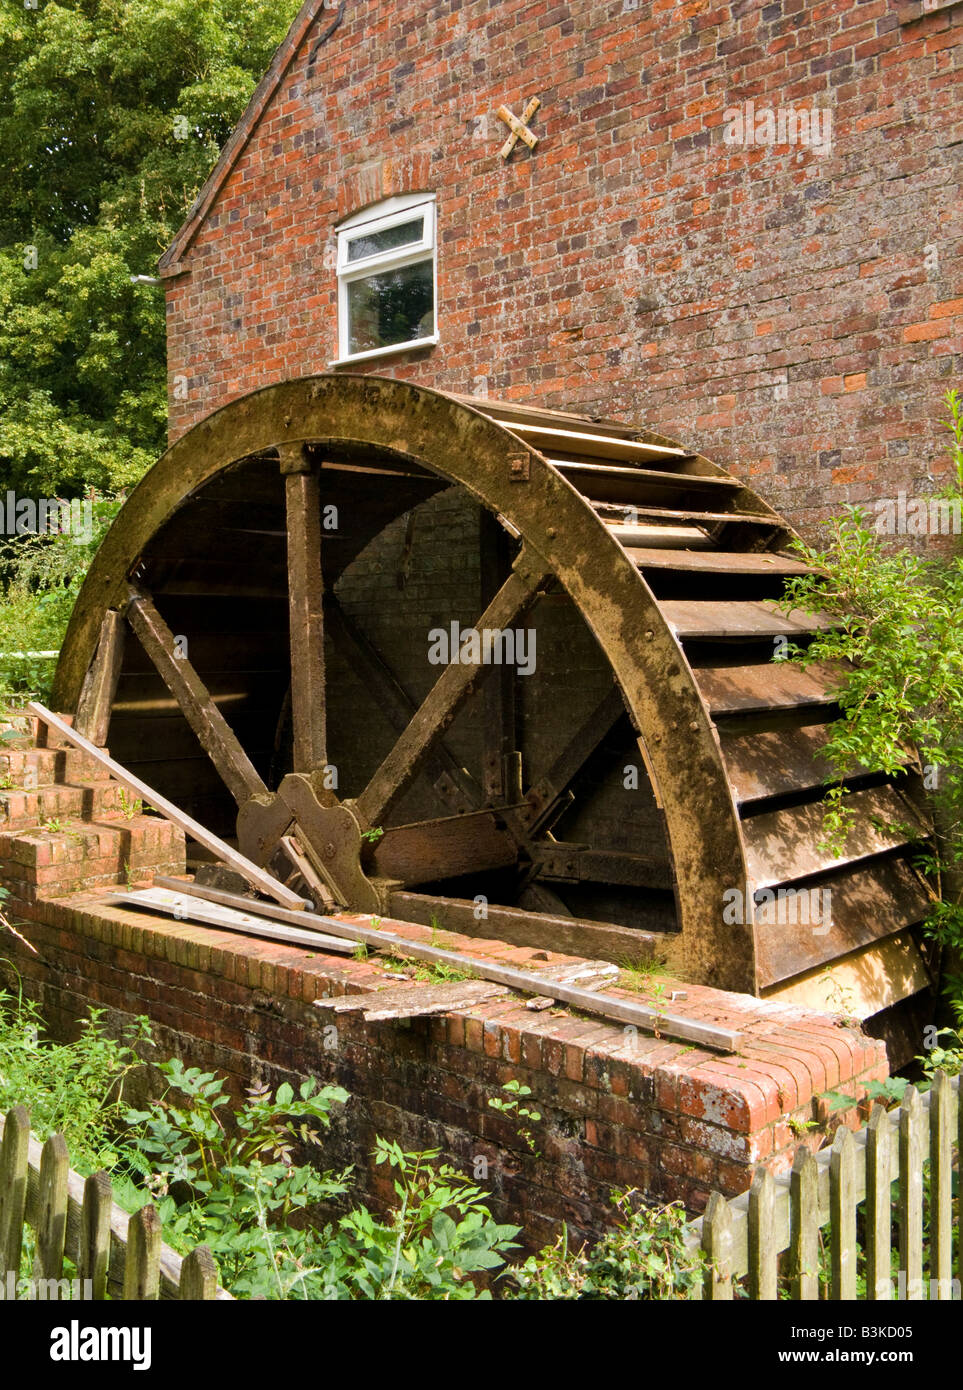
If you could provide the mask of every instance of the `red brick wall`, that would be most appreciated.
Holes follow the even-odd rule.
[[[956,191],[963,112],[954,97],[963,7],[951,5],[907,22],[920,8],[887,0],[776,0],[771,4],[628,0],[457,4],[401,0],[391,6],[351,5],[307,77],[307,55],[332,18],[323,8],[181,263],[186,272],[168,281],[170,377],[187,379],[171,401],[173,435],[238,394],[280,379],[325,370],[337,347],[332,228],[339,217],[391,192],[429,188],[438,194],[440,342],[434,349],[382,360],[364,368],[458,391],[501,395],[647,422],[756,478],[765,495],[804,525],[850,501],[917,491],[946,466],[937,420],[942,391],[961,375],[960,205]],[[832,152],[725,144],[724,111],[752,98],[758,106],[816,106],[832,113]],[[498,157],[506,130],[492,113],[503,101],[517,113],[537,93],[537,150]]]
[[[153,1021],[159,1059],[173,1054],[226,1075],[236,1095],[254,1082],[274,1085],[308,1076],[343,1085],[352,1095],[324,1146],[324,1165],[357,1164],[356,1195],[377,1205],[391,1199],[384,1172],[369,1160],[376,1134],[414,1148],[435,1147],[467,1174],[484,1158],[493,1209],[500,1218],[524,1225],[531,1245],[554,1239],[565,1221],[577,1238],[597,1234],[608,1218],[611,1187],[634,1187],[653,1199],[682,1199],[692,1211],[701,1211],[712,1188],[733,1196],[748,1187],[756,1163],[785,1172],[821,1092],[834,1088],[861,1097],[867,1081],[887,1076],[884,1046],[828,1017],[693,985],[672,1010],[743,1032],[739,1056],[725,1056],[561,1010],[533,1013],[511,996],[410,1023],[363,1023],[357,1014],[331,1015],[313,1002],[387,984],[377,959],[356,961],[86,902],[82,895],[58,902],[49,899],[16,904],[36,956],[12,940],[0,961],[0,984],[15,984],[14,963],[27,993],[40,1001],[54,1035],[71,1037],[91,1004],[106,1008],[113,1025],[142,1012]],[[510,1078],[530,1085],[541,1120],[532,1126],[538,1154],[530,1153],[511,1118],[493,1111],[487,1103]],[[448,945],[529,969],[532,950],[449,934]],[[430,929],[383,919],[381,929],[428,941]],[[818,1148],[825,1131],[812,1129],[805,1140]],[[857,1124],[856,1108],[844,1117]]]

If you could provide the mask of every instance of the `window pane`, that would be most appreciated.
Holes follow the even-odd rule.
[[[415,220],[400,224],[381,231],[348,239],[348,263],[354,262],[369,256],[420,242],[424,231],[424,217],[419,217]]]
[[[415,264],[350,282],[347,287],[349,335],[348,353],[353,354],[429,336],[433,333],[433,264],[430,259]]]

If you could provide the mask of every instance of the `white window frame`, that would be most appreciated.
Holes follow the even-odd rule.
[[[436,206],[436,195],[421,193],[390,198],[351,217],[337,226],[338,332],[338,357],[328,365],[334,366],[371,359],[414,348],[434,345],[439,341],[438,324]],[[433,331],[425,336],[356,353],[349,353],[348,286],[356,280],[368,278],[371,274],[403,268],[430,259],[432,265]],[[419,242],[372,254],[356,261],[348,261],[350,243],[357,238],[386,230],[410,220],[414,211],[422,212],[424,221],[423,235]]]

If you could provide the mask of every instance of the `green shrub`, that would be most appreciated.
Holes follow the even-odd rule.
[[[529,1300],[661,1300],[687,1298],[703,1278],[704,1256],[687,1245],[688,1221],[683,1208],[676,1203],[653,1209],[640,1203],[631,1191],[611,1195],[619,1217],[615,1228],[590,1247],[586,1245],[574,1252],[569,1249],[567,1233],[507,1275],[518,1288],[511,1296]]]
[[[119,1160],[118,1133],[126,1106],[123,1083],[130,1072],[142,1064],[137,1049],[150,1041],[149,1021],[141,1016],[125,1029],[119,1041],[108,1036],[104,1010],[92,1008],[87,1019],[82,1020],[79,1037],[71,1043],[58,1043],[48,1038],[39,1006],[21,995],[0,989],[0,1114],[21,1103],[30,1108],[32,1132],[41,1140],[58,1131],[64,1135],[74,1169],[85,1175],[102,1168],[114,1169]]]
[[[20,536],[0,542],[0,581],[3,587],[3,600],[0,606],[0,704],[48,697],[57,658],[29,659],[11,654],[44,651],[58,651],[83,580],[106,530],[122,504],[124,498],[91,494],[93,533],[88,541],[67,532]]]

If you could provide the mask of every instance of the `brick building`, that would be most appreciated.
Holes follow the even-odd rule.
[[[757,484],[768,500],[805,528],[845,504],[924,489],[947,467],[938,422],[941,393],[961,375],[961,215],[957,167],[963,111],[957,98],[962,8],[951,0],[775,0],[775,4],[610,0],[606,3],[373,4],[307,0],[161,268],[167,291],[172,437],[238,394],[287,378],[317,372],[352,355],[339,330],[339,230],[431,200],[436,320],[414,348],[358,358],[344,365],[468,394],[498,396],[647,424],[688,441]],[[541,102],[527,124],[539,143],[500,155],[510,129],[495,113],[503,105],[520,117],[532,96]]]

